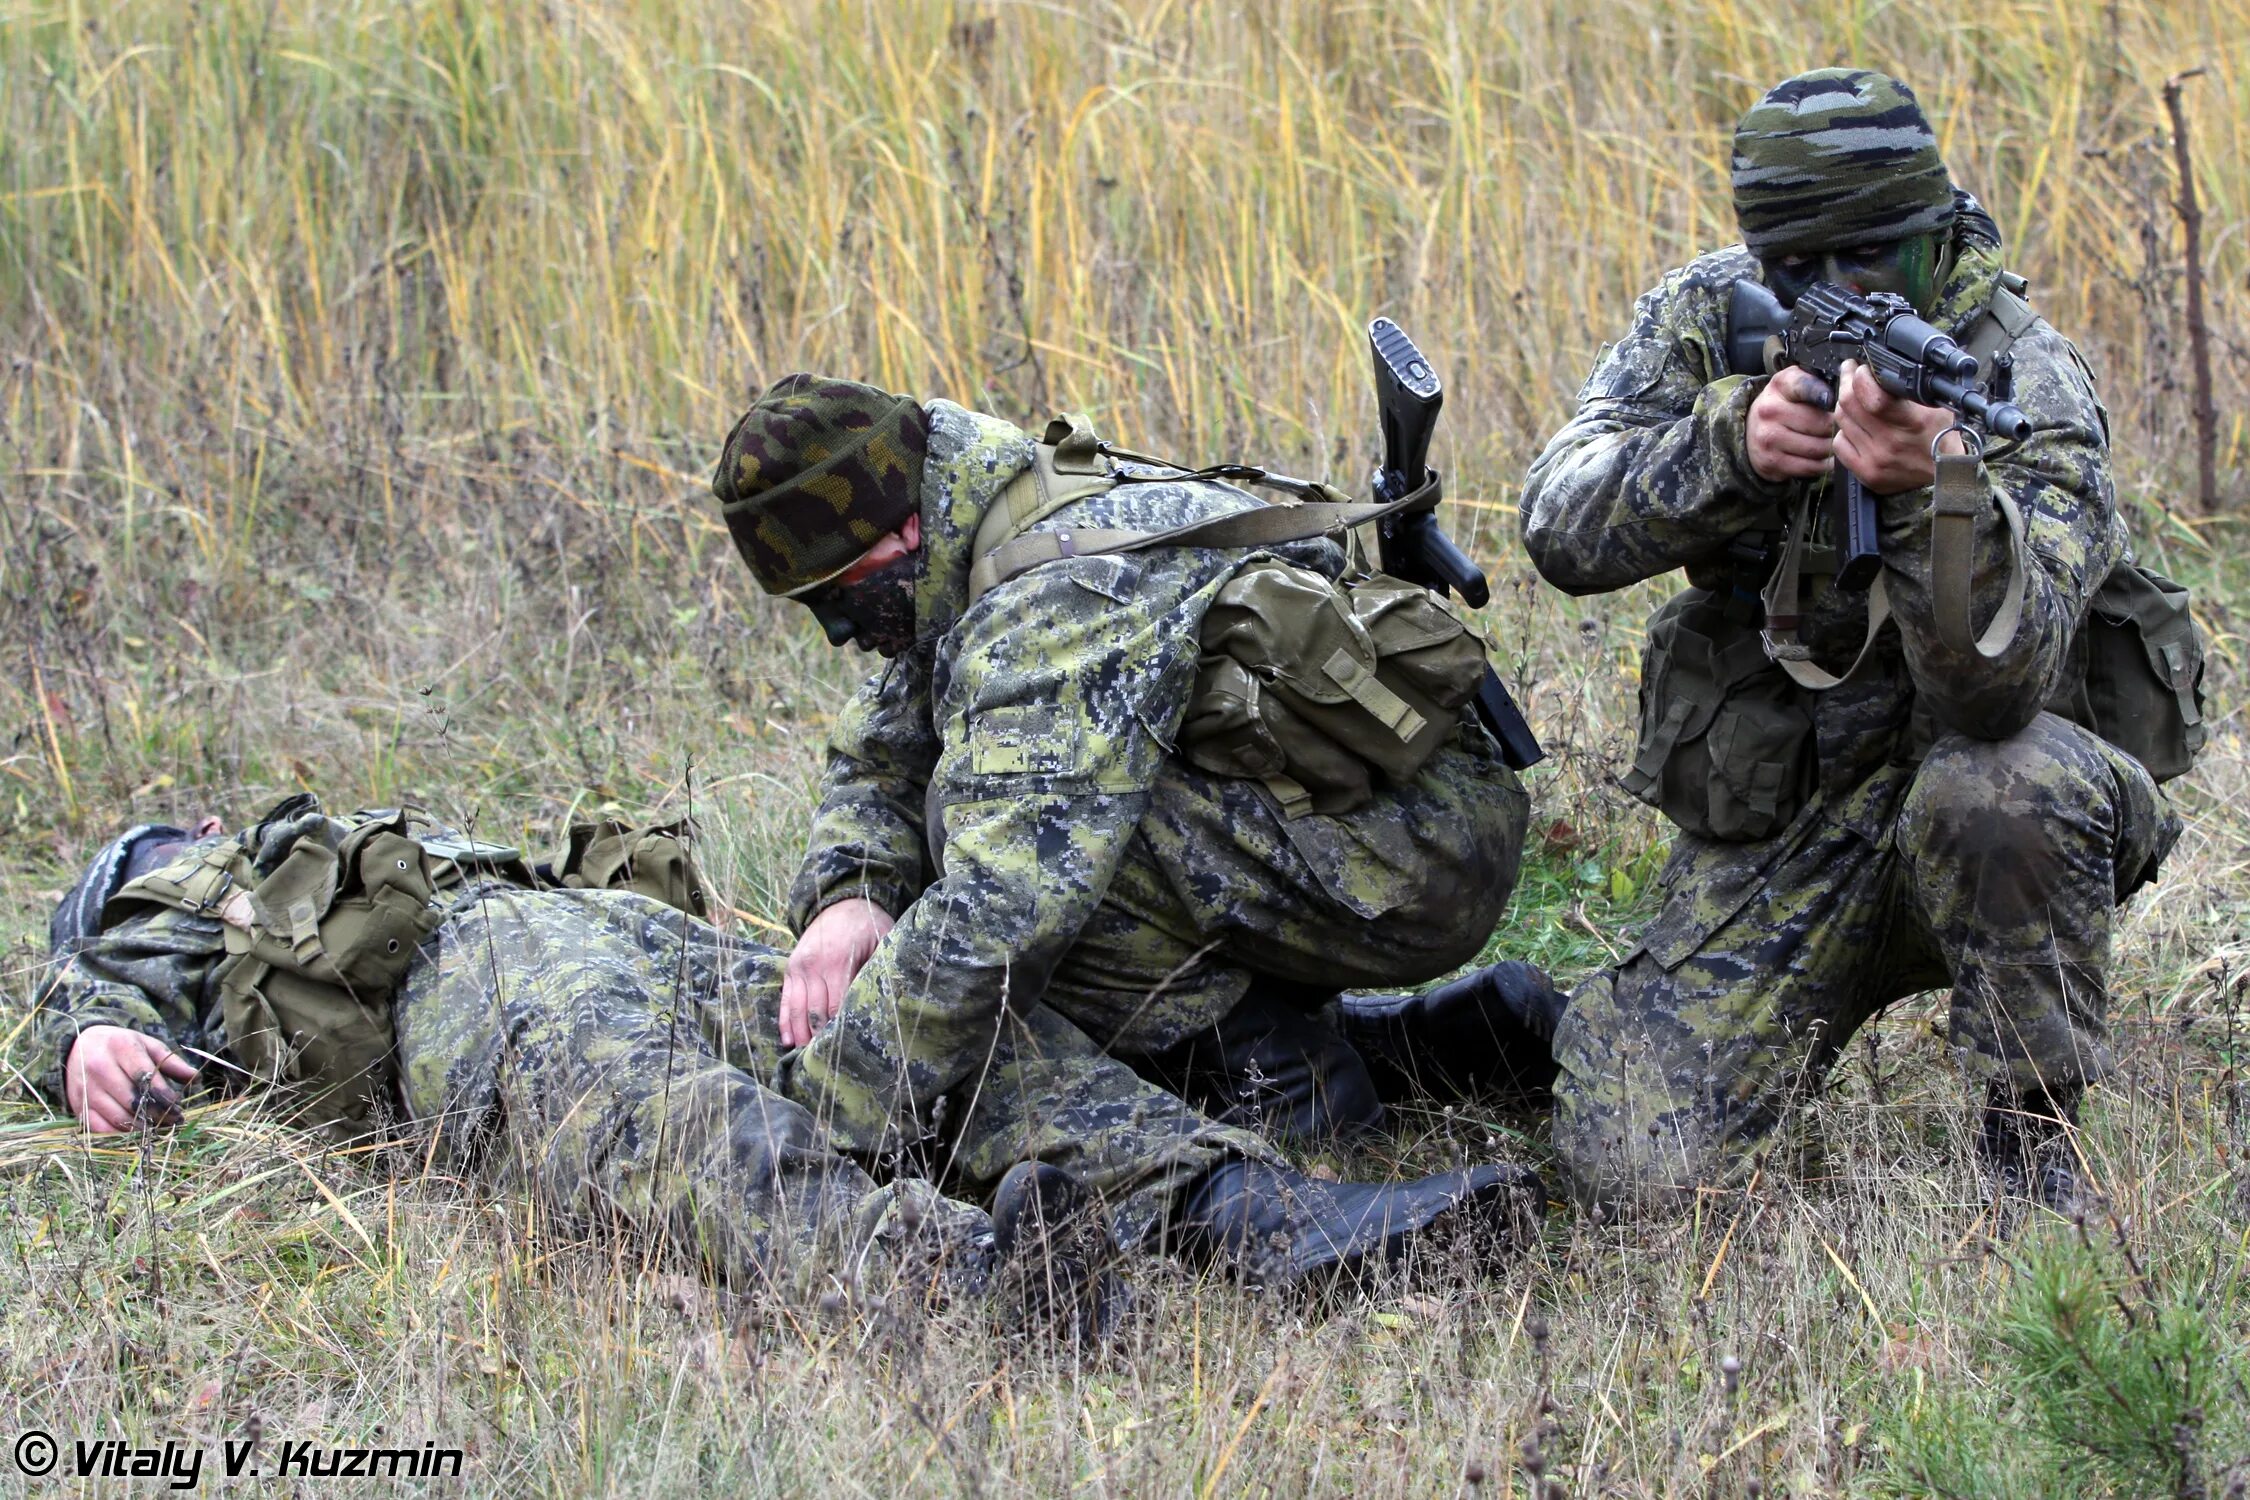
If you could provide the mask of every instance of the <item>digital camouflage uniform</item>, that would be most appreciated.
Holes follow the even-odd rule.
[[[867,1286],[944,1256],[973,1280],[991,1247],[985,1211],[944,1197],[924,1179],[874,1180],[861,1162],[839,1153],[823,1123],[774,1087],[788,1067],[779,1049],[777,1017],[783,956],[635,893],[604,890],[529,890],[496,880],[448,891],[448,919],[423,943],[394,1000],[399,1103],[433,1137],[439,1162],[525,1188],[576,1226],[620,1223],[667,1236],[740,1285],[846,1275]],[[982,1095],[957,1112],[944,1158],[925,1163],[968,1191],[986,1193],[1016,1160],[1040,1158],[1071,1170],[1117,1205],[1119,1231],[1144,1242],[1169,1205],[1171,1162],[1188,1140],[1201,1161],[1217,1159],[1234,1140],[1207,1146],[1210,1124],[1115,1061],[1057,1046],[1036,1016],[994,1046]],[[41,998],[34,1046],[48,1061],[42,1087],[61,1104],[63,1060],[78,1033],[91,1025],[123,1025],[189,1054],[227,1052],[212,973],[223,952],[220,922],[165,907],[123,914],[59,967]]]
[[[851,987],[843,1010],[797,1060],[791,1087],[857,1149],[875,1150],[929,1126],[943,1101],[976,1096],[993,1036],[1045,1012],[1086,1046],[1143,1059],[1194,1036],[1240,1004],[1255,979],[1318,989],[1409,984],[1441,975],[1473,956],[1495,925],[1516,876],[1526,798],[1482,729],[1470,722],[1417,780],[1348,815],[1283,821],[1256,783],[1199,773],[1170,751],[1195,681],[1202,613],[1248,554],[1186,547],[1068,558],[1030,569],[965,608],[972,537],[989,504],[1032,459],[1032,440],[1013,426],[942,401],[931,404],[920,516],[926,566],[915,597],[919,641],[861,687],[834,729],[820,807],[789,910],[796,931],[837,900],[865,896],[900,919]],[[1208,482],[1132,482],[1065,506],[1038,526],[1158,531],[1257,503],[1239,489]],[[1344,569],[1342,549],[1324,540],[1279,546],[1273,553],[1334,577]]]
[[[2103,1014],[2112,907],[2152,875],[2178,824],[2142,766],[2085,730],[2041,710],[2067,687],[2071,644],[2097,587],[2128,547],[2108,472],[2107,417],[2076,348],[2042,320],[2014,342],[2015,400],[2036,425],[2027,440],[1989,448],[1980,476],[2021,506],[2030,542],[2022,627],[1997,661],[1947,650],[1932,624],[1927,490],[1882,499],[1880,540],[1893,616],[1858,673],[1811,702],[1818,786],[1782,832],[1743,844],[1679,834],[1662,878],[1663,906],[1629,956],[1575,992],[1557,1036],[1557,1149],[1581,1201],[1666,1201],[1697,1184],[1738,1178],[1795,1099],[1819,1083],[1853,1030],[1894,998],[1950,984],[1952,1035],[1974,1069],[2021,1087],[2074,1088],[2109,1069]],[[1533,465],[1521,508],[1524,540],[1544,577],[1576,595],[1616,589],[1678,569],[1723,600],[1739,584],[1726,549],[1745,532],[1771,539],[1808,494],[1806,483],[1770,484],[1752,472],[1746,450],[1747,413],[1762,381],[1727,373],[1724,342],[1730,284],[1761,273],[1759,261],[1739,245],[1697,258],[1640,299],[1630,332],[1601,355],[1568,422]],[[1964,194],[1951,269],[1929,320],[1965,340],[2003,268],[1996,229]],[[1828,671],[1842,672],[1866,635],[1867,595],[1824,588],[1808,600],[1801,636]],[[1994,615],[2007,580],[2007,532],[1996,506],[1979,521],[1973,575],[1977,627]]]

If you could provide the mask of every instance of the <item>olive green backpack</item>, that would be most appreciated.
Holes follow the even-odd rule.
[[[387,1095],[392,1047],[391,997],[420,943],[444,919],[432,857],[412,836],[404,812],[323,818],[309,797],[286,802],[260,827],[130,882],[113,899],[111,909],[142,901],[219,918],[226,949],[213,976],[230,1049],[243,1067],[262,1082],[295,1090],[296,1119],[347,1138],[376,1127]],[[257,841],[270,828],[287,840],[274,839],[261,871]]]
[[[1222,587],[1204,618],[1197,683],[1178,741],[1189,762],[1212,773],[1262,780],[1286,817],[1349,812],[1371,799],[1377,778],[1409,782],[1455,731],[1482,679],[1487,646],[1439,596],[1421,586],[1378,573],[1347,585],[1276,559],[1249,562]]]
[[[1262,781],[1286,818],[1348,812],[1368,802],[1379,780],[1410,781],[1456,731],[1484,676],[1488,646],[1450,602],[1417,584],[1364,570],[1343,581],[1269,556],[1251,556],[1220,589],[1203,620],[1197,682],[1179,734],[1179,752],[1199,769]],[[1332,489],[1242,466],[1186,471],[1103,445],[1082,416],[1066,415],[1050,423],[1030,465],[1003,489],[981,522],[972,543],[971,601],[1031,568],[1067,557],[1125,553],[1163,546],[1257,549],[1338,533],[1412,505],[1420,494],[1389,504],[1354,504]],[[1159,532],[1030,529],[1063,507],[1138,478],[1111,466],[1110,455],[1167,469],[1157,480],[1243,479],[1314,498],[1231,513]]]

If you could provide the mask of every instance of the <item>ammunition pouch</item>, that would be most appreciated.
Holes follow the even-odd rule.
[[[1377,780],[1408,782],[1453,735],[1486,670],[1486,644],[1446,600],[1417,584],[1379,574],[1347,584],[1269,557],[1248,562],[1220,590],[1203,619],[1198,680],[1179,737],[1179,751],[1190,763],[1215,774],[1259,779],[1274,796],[1285,818],[1348,813],[1371,800]]]
[[[1689,833],[1726,841],[1755,841],[1784,829],[1811,796],[1817,771],[1809,693],[1769,658],[1760,631],[1731,612],[1727,601],[1708,590],[1692,588],[1666,602],[1649,619],[1642,666],[1636,756],[1623,781],[1626,788]]]
[[[2167,577],[2129,562],[2114,568],[2095,595],[2072,650],[2077,670],[2066,674],[2067,688],[2048,704],[2049,710],[2084,726],[2138,760],[2159,784],[2185,774],[2208,737],[2203,717],[2203,644],[2190,610],[2190,591]]]
[[[683,822],[634,826],[613,818],[570,825],[567,852],[558,874],[560,884],[568,888],[627,889],[699,918],[708,918],[708,895],[686,845],[687,828]]]

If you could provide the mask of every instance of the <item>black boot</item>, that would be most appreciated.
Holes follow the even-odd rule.
[[[1228,1014],[1163,1052],[1128,1060],[1143,1077],[1180,1096],[1222,1123],[1243,1125],[1271,1138],[1318,1146],[1347,1143],[1384,1126],[1386,1114],[1367,1063],[1322,1013],[1328,994],[1261,978]]]
[[[2086,1195],[2071,1137],[2083,1091],[2079,1086],[2021,1089],[1997,1081],[1990,1086],[1977,1144],[1978,1161],[1996,1198],[2028,1200],[2067,1216],[2083,1209]]]
[[[1439,1233],[1466,1234],[1481,1240],[1475,1247],[1488,1264],[1520,1251],[1535,1233],[1546,1202],[1537,1174],[1523,1167],[1487,1165],[1396,1184],[1330,1183],[1264,1163],[1235,1159],[1208,1172],[1188,1190],[1174,1228],[1175,1241],[1191,1253],[1228,1266],[1249,1286],[1285,1286],[1360,1278],[1401,1260],[1416,1239]]]
[[[999,1184],[992,1206],[996,1309],[1004,1324],[1018,1332],[1046,1332],[1064,1343],[1096,1341],[1109,1331],[1127,1303],[1127,1293],[1116,1268],[1120,1256],[1101,1205],[1069,1171],[1043,1162],[1022,1162],[1011,1168]]]
[[[1342,1035],[1367,1059],[1378,1092],[1386,1102],[1437,1096],[1466,1097],[1481,1089],[1537,1095],[1551,1090],[1557,1072],[1551,1045],[1566,999],[1543,971],[1525,962],[1508,959],[1417,994],[1342,995],[1338,1007]]]

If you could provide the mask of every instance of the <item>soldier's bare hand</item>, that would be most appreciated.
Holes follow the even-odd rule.
[[[1769,482],[1818,477],[1833,468],[1838,421],[1832,409],[1834,398],[1825,381],[1792,365],[1776,373],[1753,400],[1748,416],[1746,442],[1751,469]]]
[[[1835,446],[1837,458],[1875,495],[1896,495],[1929,486],[1936,478],[1930,443],[1956,420],[1949,410],[1922,405],[1884,390],[1878,381],[1855,361],[1845,363],[1838,404],[1839,430]],[[1948,440],[1949,451],[1962,451],[1959,436]]]
[[[180,1097],[165,1080],[182,1083],[195,1078],[198,1068],[160,1041],[124,1027],[102,1025],[89,1027],[77,1037],[65,1061],[65,1096],[70,1112],[96,1135],[125,1133],[145,1125],[170,1125],[180,1119]]]
[[[853,979],[895,923],[890,914],[871,900],[852,898],[827,907],[809,924],[786,962],[779,1014],[780,1037],[784,1047],[804,1047],[840,1010]]]

